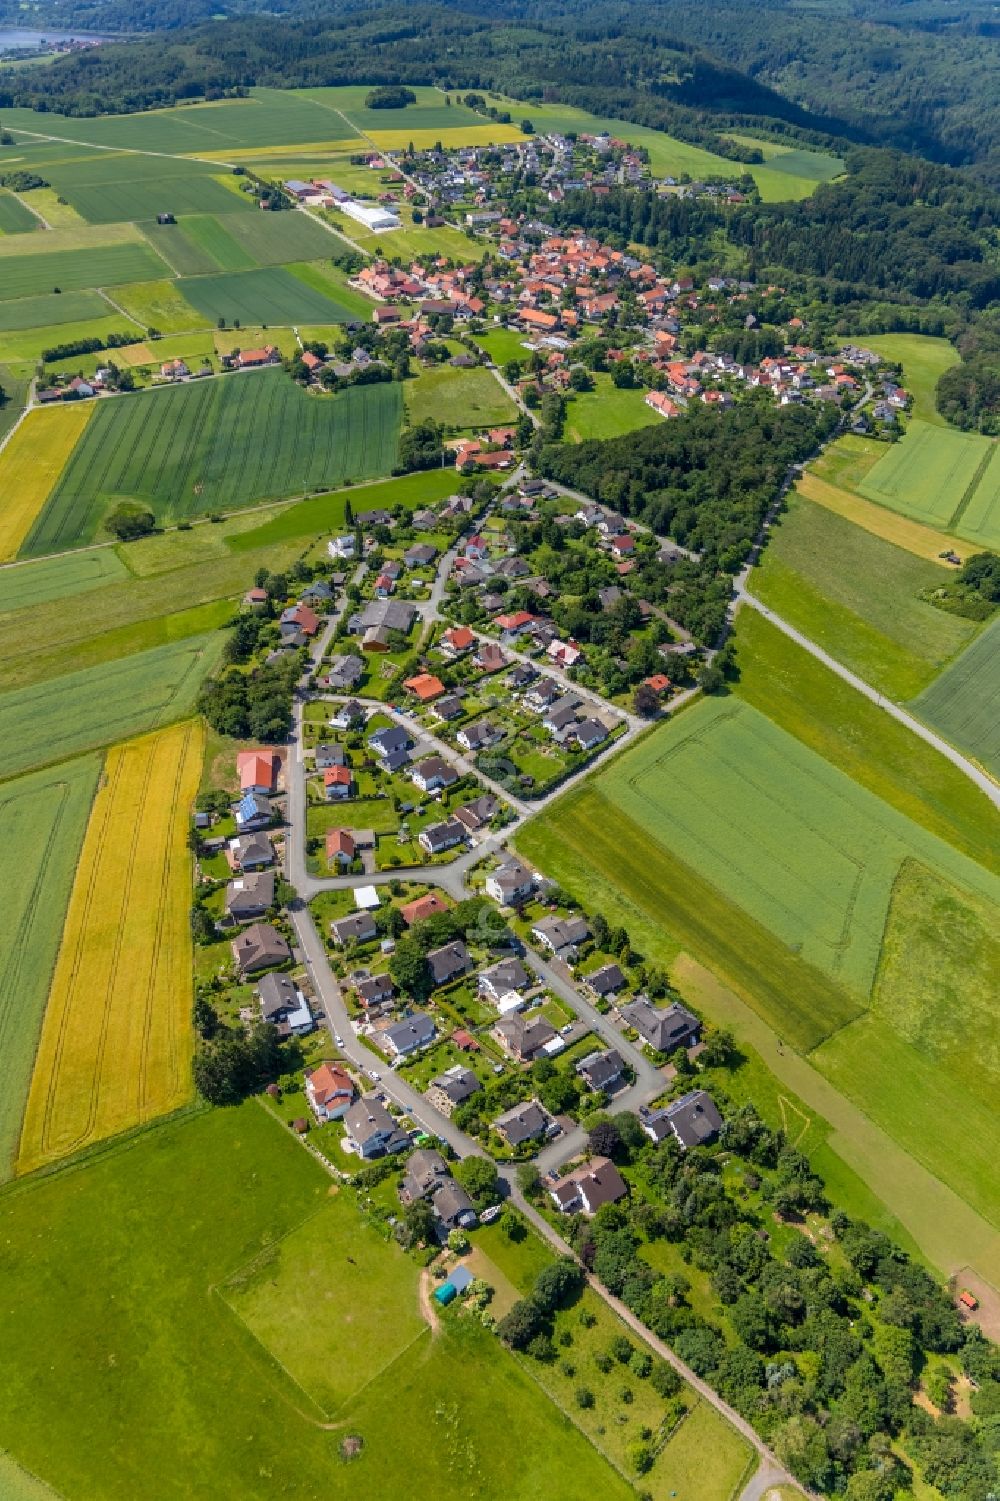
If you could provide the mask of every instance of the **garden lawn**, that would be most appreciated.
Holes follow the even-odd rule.
[[[200,722],[191,721],[114,748],[109,754],[81,852],[41,1034],[18,1151],[17,1170],[21,1175],[180,1106],[192,1095],[192,942],[189,922],[191,861],[187,840],[190,816],[200,779],[204,739]]]
[[[872,535],[821,506],[792,493],[786,512],[773,530],[759,567],[751,575],[751,590],[770,607],[870,683],[899,701],[918,693],[976,634],[976,624],[934,607],[923,597],[942,584],[940,568]]]
[[[858,335],[858,342],[889,360],[900,363],[902,367],[902,383],[913,399],[912,413],[917,419],[945,427],[949,426],[937,410],[935,397],[937,382],[941,374],[959,361],[958,352],[949,340],[917,334],[897,333],[880,335]]]
[[[45,504],[95,409],[83,402],[28,412],[21,424],[0,452],[0,561],[13,559]]]
[[[395,462],[401,403],[399,384],[355,387],[331,397],[308,395],[279,369],[230,374],[216,379],[139,393],[99,405],[87,441],[78,445],[49,501],[26,540],[24,555],[35,556],[80,545],[97,538],[105,515],[119,501],[144,501],[160,523],[255,502],[389,471]]]
[[[490,328],[485,332],[474,336],[476,344],[485,350],[492,360],[501,367],[513,359],[524,362],[528,359],[530,352],[525,346],[526,334],[515,329],[499,328]]]
[[[516,422],[518,413],[514,404],[492,374],[483,368],[461,369],[445,365],[424,371],[404,384],[406,414],[410,425],[416,425],[428,419],[443,423],[446,429],[478,432],[483,429]]]
[[[57,288],[62,292],[101,287],[111,287],[164,276],[166,267],[162,261],[146,243],[123,243],[97,246],[89,249],[44,250],[40,248],[20,254],[5,256],[0,281],[0,300],[11,300],[51,293]]]
[[[997,617],[982,633],[910,706],[918,715],[995,776],[1000,778],[1000,617]]]
[[[860,492],[864,497],[934,527],[952,529],[960,509],[973,494],[983,467],[992,452],[992,440],[976,434],[964,433],[913,419],[904,437],[890,447],[885,455],[860,484]]]
[[[345,1190],[342,1214],[326,1173],[267,1112],[251,1101],[237,1110],[208,1112],[163,1124],[125,1147],[94,1155],[86,1167],[24,1181],[0,1197],[0,1234],[11,1258],[10,1294],[0,1310],[0,1339],[23,1353],[0,1372],[0,1445],[64,1495],[144,1495],[151,1501],[176,1501],[200,1493],[272,1501],[277,1480],[285,1501],[349,1501],[361,1486],[375,1496],[451,1493],[496,1501],[579,1501],[581,1492],[626,1501],[630,1491],[486,1330],[446,1313],[440,1337],[422,1336],[342,1413],[343,1427],[325,1430],[310,1400],[228,1307],[234,1275],[257,1255],[281,1269],[286,1246],[297,1249],[303,1277],[288,1289],[288,1318],[312,1338],[306,1311],[319,1324],[349,1312],[346,1361],[325,1359],[331,1372],[400,1348],[392,1323],[408,1318],[413,1273],[359,1218]],[[339,1292],[351,1255],[365,1284],[388,1291],[395,1279],[400,1299],[391,1320],[376,1321],[361,1300],[347,1308]],[[331,1231],[326,1241],[288,1234],[320,1212]],[[337,1450],[348,1431],[364,1437],[363,1453],[347,1466]],[[497,1430],[519,1433],[518,1445],[496,1444]],[[55,1372],[50,1354],[55,1341],[66,1348]]]
[[[203,678],[218,665],[224,640],[221,631],[209,635],[190,638],[0,696],[0,779],[10,777],[30,768],[61,760],[183,719],[191,713]]]
[[[594,376],[595,389],[591,392],[572,395],[567,407],[565,435],[574,441],[610,438],[662,421],[645,403],[645,390],[616,388],[610,375],[599,373]]]
[[[213,325],[221,317],[228,323],[238,322],[247,325],[333,324],[349,321],[355,314],[331,297],[308,286],[282,267],[183,278],[178,285],[179,291]]]
[[[0,937],[0,1053],[4,1068],[4,1088],[0,1096],[0,1182],[11,1177],[41,1025],[67,904],[101,765],[99,758],[92,756],[0,784],[0,837],[7,861],[5,918]]]
[[[996,874],[1000,874],[1000,855],[992,831],[993,809],[983,793],[951,762],[848,685],[755,611],[747,610],[740,613],[736,640],[740,679],[737,690],[741,697],[849,776],[908,817]],[[978,648],[982,635],[969,651]]]

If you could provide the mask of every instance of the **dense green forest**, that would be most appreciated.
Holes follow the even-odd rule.
[[[702,642],[712,643],[722,625],[733,581],[790,466],[808,458],[835,427],[839,415],[830,407],[776,407],[768,395],[760,395],[721,415],[696,406],[679,421],[641,429],[622,438],[569,445],[554,443],[542,447],[537,461],[541,474],[581,491],[699,552],[699,561],[679,560],[671,570],[669,590],[671,613]]]

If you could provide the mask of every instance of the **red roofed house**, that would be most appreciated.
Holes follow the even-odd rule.
[[[240,793],[254,792],[263,795],[269,795],[275,790],[279,761],[273,752],[260,750],[240,752],[237,756],[237,773],[240,779]]]
[[[665,418],[678,417],[680,410],[676,403],[663,392],[651,391],[645,396],[645,404]]]
[[[501,631],[508,635],[518,635],[535,623],[535,616],[529,612],[524,610],[511,614],[502,614],[497,616],[495,622]]]
[[[339,800],[350,796],[352,784],[352,773],[349,766],[334,766],[327,768],[324,772],[324,786],[326,799],[330,801]]]
[[[310,374],[314,374],[317,370],[321,368],[324,362],[316,355],[312,351],[306,350],[301,354],[301,362],[306,367]]]
[[[434,675],[427,673],[421,673],[404,681],[404,687],[422,703],[430,702],[445,692],[444,684]]]
[[[306,1076],[305,1092],[314,1113],[319,1121],[327,1121],[341,1118],[353,1102],[355,1091],[353,1082],[346,1070],[335,1064],[323,1063]]]
[[[670,680],[666,675],[658,673],[652,675],[644,680],[644,685],[650,688],[656,693],[661,696],[669,691],[670,685]]]
[[[555,314],[529,308],[524,308],[518,314],[519,320],[531,327],[551,332],[559,327],[559,317]]]
[[[335,860],[342,865],[348,865],[354,860],[356,848],[354,838],[348,830],[340,829],[332,829],[327,832],[326,839],[326,854],[328,862]]]
[[[408,926],[443,912],[447,910],[447,904],[437,892],[430,892],[402,906],[400,910],[404,920]]]
[[[454,627],[443,633],[439,647],[448,656],[458,656],[469,650],[475,642],[475,633],[467,627]]]
[[[621,559],[630,558],[634,553],[636,544],[634,537],[627,533],[623,533],[612,538],[610,543],[612,552],[616,558]]]
[[[279,351],[273,346],[268,345],[261,348],[243,350],[237,357],[240,368],[254,368],[276,362],[280,357]]]

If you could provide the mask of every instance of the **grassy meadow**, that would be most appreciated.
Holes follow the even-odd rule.
[[[120,500],[145,501],[161,523],[295,493],[388,472],[394,464],[402,403],[397,383],[354,388],[327,398],[307,394],[280,370],[250,372],[120,398],[98,406],[86,440],[77,445],[51,497],[26,538],[24,556],[36,556],[90,542],[98,536],[104,515]]]
[[[1000,619],[995,618],[989,627],[917,698],[911,706],[918,715],[995,776],[1000,778]]]
[[[916,334],[896,333],[892,334],[859,336],[858,342],[880,354],[884,358],[898,363],[902,366],[903,378],[902,383],[913,399],[912,413],[914,417],[926,422],[949,427],[937,410],[935,399],[936,384],[941,374],[959,361],[958,352],[949,340]]]
[[[761,600],[871,684],[900,702],[917,695],[976,634],[976,624],[932,606],[925,596],[941,585],[941,568],[875,536],[833,512],[793,492],[751,579],[752,590]]]
[[[147,1495],[151,1501],[172,1501],[205,1491],[263,1501],[279,1492],[289,1501],[313,1501],[318,1494],[346,1501],[363,1485],[375,1496],[453,1489],[491,1501],[531,1501],[541,1492],[555,1501],[577,1501],[581,1492],[623,1501],[632,1491],[491,1336],[470,1322],[446,1315],[441,1335],[401,1338],[414,1328],[414,1269],[364,1225],[347,1191],[334,1196],[328,1175],[267,1112],[251,1102],[237,1110],[196,1113],[161,1125],[125,1146],[92,1152],[82,1165],[24,1180],[0,1196],[0,1232],[11,1256],[11,1293],[0,1310],[0,1339],[22,1353],[0,1373],[0,1443],[14,1459],[65,1495]],[[327,1430],[310,1396],[282,1366],[289,1338],[282,1315],[320,1351],[332,1379],[358,1362],[374,1379]],[[240,1281],[247,1287],[261,1341],[230,1305]],[[364,1451],[350,1466],[338,1454],[344,1431],[362,1436]],[[349,1295],[361,1285],[380,1293],[372,1311]],[[497,1426],[519,1433],[518,1445],[496,1445]],[[64,1346],[58,1370],[52,1370],[52,1340]],[[330,1361],[330,1348],[351,1351],[348,1359]]]
[[[990,468],[996,445],[993,440],[973,433],[966,433],[913,419],[904,437],[890,448],[858,487],[862,496],[935,528],[949,529],[965,536],[964,513],[975,505],[979,487]],[[1000,546],[1000,507],[993,490],[993,481],[987,480],[986,504],[973,510],[974,539],[984,545]]]
[[[404,400],[408,422],[414,426],[427,419],[443,422],[447,429],[477,432],[484,428],[516,422],[519,414],[514,404],[492,374],[483,368],[461,369],[445,365],[422,372],[404,384]]]
[[[225,272],[214,275],[185,277],[177,288],[208,323],[215,324],[220,317],[230,324],[257,325],[332,324],[349,321],[354,314],[327,294],[307,285],[282,266],[263,269]]]
[[[68,900],[100,770],[99,758],[91,756],[0,784],[0,837],[9,862],[7,909],[0,941],[0,1052],[4,1066],[4,1088],[0,1096],[0,1183],[12,1174],[33,1065]]]
[[[0,278],[0,301],[100,287],[111,287],[163,277],[166,268],[162,261],[146,243],[99,244],[90,249],[72,248],[57,250],[50,246],[50,237],[46,234],[36,249],[3,256]],[[74,231],[65,231],[71,242],[74,238]]]
[[[192,637],[0,695],[0,780],[165,726],[191,715],[202,679],[218,665],[224,638],[220,631]]]
[[[129,577],[128,570],[113,549],[105,548],[41,560],[31,564],[0,570],[0,615],[23,609],[33,609],[43,604],[64,599]]]
[[[167,1113],[190,1099],[192,960],[189,919],[191,863],[187,840],[190,813],[200,780],[204,739],[201,722],[189,722],[116,747],[109,753],[81,851],[38,1048],[18,1152],[17,1171],[21,1175],[78,1151],[87,1145]]]
[[[599,373],[594,376],[595,388],[592,392],[573,395],[567,406],[565,432],[572,441],[617,437],[641,427],[646,427],[663,420],[645,404],[645,392],[638,389],[616,389],[609,374]]]

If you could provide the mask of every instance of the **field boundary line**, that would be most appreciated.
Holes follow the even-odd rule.
[[[985,453],[948,523],[949,530],[954,530],[970,505],[993,460],[996,450],[996,444],[992,443]]]

